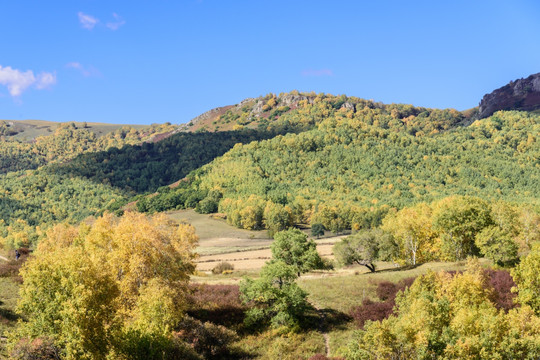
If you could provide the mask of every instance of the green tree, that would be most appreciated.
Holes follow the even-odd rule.
[[[291,228],[291,229],[279,232],[275,234],[273,243],[271,245],[272,261],[281,261],[295,269],[298,276],[302,273],[304,273],[314,269],[320,269],[324,267],[323,261],[317,251],[315,242],[313,240],[309,240],[306,234],[299,229]]]
[[[531,306],[538,316],[540,313],[540,244],[535,244],[529,254],[521,260],[520,264],[512,271],[512,275],[517,285],[518,297],[519,304]]]
[[[484,256],[492,260],[497,264],[502,265],[517,258],[518,254],[519,246],[513,239],[508,232],[497,226],[491,226],[485,228],[476,235],[475,241],[476,245]]]
[[[485,228],[492,225],[493,221],[490,214],[490,210],[487,202],[478,198],[465,196],[451,196],[440,201],[434,205],[433,218],[434,229],[439,232],[442,242],[441,250],[446,258],[450,260],[457,260],[466,258],[467,256],[480,254],[476,246],[475,241],[475,236]]]
[[[379,259],[384,260],[390,260],[396,249],[395,245],[390,234],[386,233],[379,229],[374,229],[370,230],[365,230],[345,238],[334,245],[333,251],[337,261],[343,265],[359,264],[368,268],[371,272],[375,272],[375,261]],[[382,251],[381,245],[385,246]],[[385,256],[380,256],[382,254]]]
[[[295,282],[297,278],[297,271],[296,267],[286,264],[283,260],[276,260],[266,265],[261,269],[260,278],[256,280],[246,278],[241,281],[240,286],[240,292],[243,301],[254,306],[246,312],[246,323],[250,326],[266,322],[269,318],[273,328],[284,327],[292,328],[298,325],[305,311],[309,306],[306,299],[307,295]]]
[[[321,236],[325,235],[324,234],[325,229],[323,224],[319,223],[313,223],[311,227],[311,234],[312,236],[316,236],[318,238]]]

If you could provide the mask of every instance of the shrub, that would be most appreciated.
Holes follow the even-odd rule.
[[[325,231],[324,225],[320,223],[314,223],[311,228],[311,235],[316,237],[319,238],[319,237],[324,235]]]
[[[232,272],[230,271],[234,270],[234,266],[231,264],[227,262],[221,262],[215,266],[212,270],[212,273],[215,274],[222,274],[228,272]]]
[[[31,340],[25,338],[20,340],[14,347],[10,355],[10,359],[23,360],[60,360],[60,349],[54,345],[53,339],[48,337],[41,337]]]
[[[363,328],[367,320],[374,321],[382,320],[389,317],[393,312],[395,304],[395,299],[398,292],[402,291],[411,286],[415,279],[412,277],[410,278],[406,278],[397,283],[393,283],[388,281],[382,281],[377,284],[376,295],[382,301],[378,302],[375,302],[369,299],[364,299],[361,305],[351,309],[350,314],[353,318],[359,328]]]
[[[395,304],[394,300],[390,301],[380,302],[374,302],[368,299],[364,299],[362,305],[357,307],[353,308],[350,314],[353,318],[359,328],[363,328],[365,324],[368,320],[372,321],[376,321],[385,319],[389,317],[393,312],[393,308]]]
[[[18,275],[21,265],[22,264],[15,261],[11,261],[7,262],[4,262],[0,263],[0,277],[14,277]]]
[[[389,281],[381,281],[378,285],[376,291],[377,296],[382,302],[391,298],[395,298],[395,296],[397,292],[398,284],[393,283]]]
[[[244,314],[247,308],[240,300],[239,285],[219,285],[195,284],[190,286],[191,294],[189,298],[190,305],[188,311],[189,315],[202,321],[209,321],[213,323],[233,327],[243,323],[244,318]]]
[[[216,200],[209,198],[205,198],[198,203],[195,209],[195,211],[201,214],[208,214],[217,212],[218,208],[218,203]]]
[[[496,270],[490,269],[486,270],[489,277],[489,283],[494,290],[493,297],[493,301],[497,309],[502,309],[506,312],[514,308],[518,306],[514,301],[517,295],[517,294],[511,291],[512,287],[517,286],[508,271],[502,270]]]
[[[202,355],[204,359],[220,358],[229,353],[228,345],[237,339],[236,333],[220,325],[216,325],[209,322],[204,323],[198,320],[188,316],[185,316],[179,326],[179,330],[175,335],[189,344],[198,354]]]

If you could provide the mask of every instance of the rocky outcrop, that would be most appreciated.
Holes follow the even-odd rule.
[[[526,79],[521,79],[511,82],[505,86],[498,89],[484,96],[479,105],[479,112],[478,117],[481,119],[490,116],[495,112],[501,110],[517,110],[530,111],[540,109],[540,73],[528,76]]]

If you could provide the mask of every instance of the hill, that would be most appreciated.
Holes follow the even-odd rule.
[[[194,207],[193,199],[200,199],[197,205],[200,211],[219,211],[227,214],[229,222],[239,227],[252,228],[269,227],[271,212],[281,213],[283,223],[300,223],[320,221],[325,217],[335,218],[342,228],[351,228],[353,221],[361,223],[378,216],[393,207],[400,208],[421,202],[430,202],[452,194],[472,195],[494,200],[499,199],[515,202],[538,204],[537,195],[540,191],[540,147],[537,140],[540,128],[540,116],[521,112],[499,112],[489,118],[477,121],[466,127],[464,115],[454,110],[438,110],[419,108],[407,105],[385,105],[347,98],[352,107],[334,106],[335,97],[320,98],[311,104],[307,102],[281,116],[279,121],[283,123],[310,123],[312,129],[236,147],[221,157],[190,175],[189,180],[176,189],[162,189],[159,195],[140,202],[139,209],[145,211],[160,211],[169,208]],[[322,116],[309,117],[315,113]]]
[[[105,150],[114,147],[120,147],[130,144],[138,144],[144,142],[152,142],[169,136],[178,129],[169,123],[159,125],[143,126],[115,125],[101,124],[93,125],[85,123],[78,125],[74,123],[63,123],[37,122],[7,122],[0,123],[0,134],[5,134],[0,137],[0,173],[6,173],[12,171],[34,169],[50,163],[62,163],[70,160],[83,153]],[[25,135],[35,135],[45,133],[29,140]],[[23,136],[26,140],[20,140]]]
[[[538,203],[538,116],[524,113],[503,112],[472,124],[467,115],[452,109],[439,110],[400,104],[384,104],[352,97],[293,92],[247,100],[237,105],[211,111],[180,130],[169,124],[141,129],[121,128],[98,137],[91,129],[73,124],[60,125],[51,135],[39,137],[33,142],[5,141],[1,143],[1,169],[7,174],[0,178],[2,210],[6,234],[19,222],[20,228],[41,226],[64,220],[75,222],[106,209],[116,212],[129,201],[137,201],[138,210],[151,212],[195,207],[200,212],[225,212],[231,224],[246,228],[269,227],[271,216],[286,224],[322,221],[321,217],[333,217],[339,228],[350,228],[354,223],[376,224],[391,207],[399,208],[423,201],[430,201],[452,194],[473,194],[492,199]],[[140,195],[157,190],[157,194],[147,198]],[[177,182],[174,188],[167,185]]]

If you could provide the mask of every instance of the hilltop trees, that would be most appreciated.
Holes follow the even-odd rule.
[[[493,200],[502,199],[516,203],[528,203],[534,207],[538,202],[534,195],[540,191],[540,172],[534,161],[538,156],[537,140],[540,129],[537,115],[515,112],[503,112],[464,127],[456,126],[464,118],[459,112],[417,108],[404,105],[383,105],[356,99],[321,95],[302,102],[269,124],[307,124],[303,131],[237,146],[198,171],[189,191],[209,191],[218,188],[224,196],[219,201],[219,211],[226,214],[229,222],[238,227],[265,227],[274,232],[287,222],[309,224],[322,223],[326,229],[338,234],[346,229],[357,230],[378,226],[390,208],[403,209],[423,202],[428,203],[450,196],[460,196],[439,205],[442,209],[431,209],[436,217],[440,212],[448,213],[433,224],[433,230],[446,234],[440,248],[448,259],[461,259],[480,251],[474,241],[467,233],[485,225],[474,221],[480,221],[482,203],[462,203],[458,197],[476,197]],[[469,207],[471,218],[459,219],[452,209]],[[418,237],[408,237],[408,251],[413,262],[415,244],[409,241]],[[470,229],[455,227],[462,220],[469,223]],[[415,254],[420,257],[430,252]]]
[[[170,332],[181,319],[188,278],[194,269],[192,252],[197,240],[193,227],[186,225],[176,226],[163,216],[148,218],[140,214],[129,213],[119,220],[108,214],[98,219],[91,225],[80,224],[79,228],[61,225],[52,228],[38,247],[35,257],[27,263],[21,273],[24,280],[18,310],[28,320],[21,324],[14,340],[47,336],[52,338],[66,359],[104,359],[115,354],[119,356],[128,348],[137,347],[151,358],[175,346]],[[143,350],[141,346],[155,346]]]

